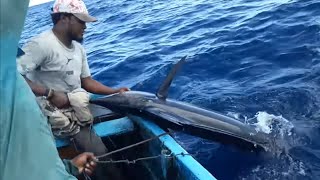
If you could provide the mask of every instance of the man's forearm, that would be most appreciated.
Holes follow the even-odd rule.
[[[27,78],[28,77],[23,76],[32,90],[35,95],[38,96],[46,96],[47,94],[47,90],[46,88],[31,81]]]
[[[95,80],[90,77],[86,78],[83,78],[82,81],[82,87],[87,91],[91,93],[98,94],[106,95],[116,93],[117,91],[117,90],[104,85],[99,82]]]

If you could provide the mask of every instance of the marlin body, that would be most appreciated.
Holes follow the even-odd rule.
[[[177,70],[181,65],[185,57],[176,64],[161,87],[156,95],[150,93],[138,91],[129,91],[124,93],[116,94],[91,100],[91,103],[105,107],[117,113],[126,114],[126,115],[130,114],[146,118],[153,121],[163,128],[168,129],[181,130],[192,135],[198,136],[203,138],[210,139],[223,143],[236,145],[242,148],[248,149],[267,149],[269,142],[270,144],[268,134],[261,132],[257,132],[254,127],[250,126],[230,117],[186,103],[170,99],[167,98],[168,88]]]

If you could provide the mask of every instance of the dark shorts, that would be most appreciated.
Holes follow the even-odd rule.
[[[108,151],[102,140],[95,132],[91,127],[85,126],[86,127],[81,127],[80,132],[73,136],[71,139],[76,149],[80,152],[90,152],[94,153],[94,155],[98,156],[107,153]],[[125,179],[122,175],[121,169],[114,164],[100,164],[98,163],[94,174],[93,175],[92,179],[97,180],[103,180],[107,179],[114,180],[118,180]],[[105,160],[107,159],[103,159],[101,160]]]

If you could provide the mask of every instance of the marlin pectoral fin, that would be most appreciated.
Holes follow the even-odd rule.
[[[168,94],[168,90],[174,77],[179,69],[180,69],[181,65],[184,63],[187,56],[183,56],[180,61],[174,65],[170,72],[167,76],[166,78],[160,87],[156,95],[159,99],[164,100],[166,99]]]

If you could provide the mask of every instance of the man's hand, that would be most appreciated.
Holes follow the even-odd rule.
[[[127,91],[129,91],[129,88],[125,87],[124,87],[117,89],[111,88],[102,84],[99,82],[91,78],[91,76],[85,78],[81,78],[81,84],[82,88],[89,92],[94,94],[109,95],[116,93],[121,93]]]
[[[49,101],[55,106],[60,109],[62,108],[66,108],[70,106],[70,104],[67,94],[63,92],[60,92],[54,91],[53,95],[50,99]]]
[[[117,91],[114,93],[122,93],[126,91],[130,91],[130,89],[126,87],[123,87],[115,90]]]
[[[93,172],[96,166],[96,158],[95,158],[93,153],[86,152],[77,156],[71,160],[71,163],[78,168],[80,174],[84,172],[89,175],[91,175]]]

